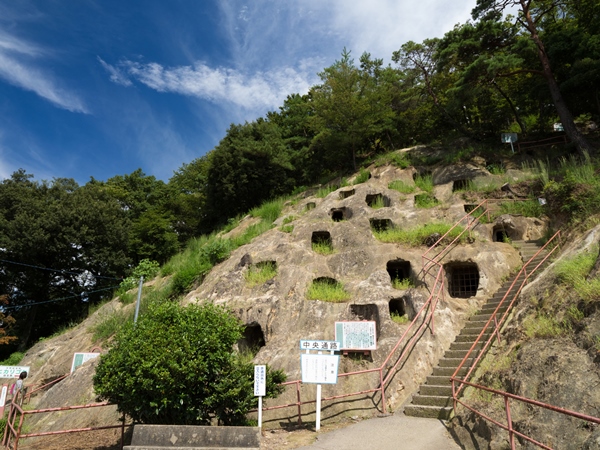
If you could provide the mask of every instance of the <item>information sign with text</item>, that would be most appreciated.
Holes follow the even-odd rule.
[[[341,350],[376,350],[376,323],[373,321],[349,321],[347,322],[335,322],[335,337],[336,341],[341,342]]]

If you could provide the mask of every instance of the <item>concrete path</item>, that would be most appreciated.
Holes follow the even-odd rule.
[[[351,450],[355,449],[370,450],[452,450],[461,448],[450,436],[442,421],[434,419],[411,417],[405,416],[401,411],[396,414],[385,417],[369,419],[334,431],[320,434],[313,445],[301,447],[297,450]]]

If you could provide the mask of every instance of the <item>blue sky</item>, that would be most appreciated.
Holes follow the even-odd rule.
[[[289,93],[304,93],[318,81],[317,73],[337,60],[345,46],[356,59],[365,51],[389,63],[392,53],[408,40],[418,41],[443,34],[456,24],[467,21],[476,1],[425,0],[221,0],[0,0],[0,180],[21,167],[39,180],[65,176],[84,184],[92,177],[103,180],[141,168],[147,174],[167,181],[176,169],[215,148],[230,124],[248,122],[278,108]]]

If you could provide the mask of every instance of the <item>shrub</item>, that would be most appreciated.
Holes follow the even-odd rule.
[[[394,289],[403,290],[409,289],[409,288],[414,286],[410,279],[406,278],[402,279],[398,278],[393,278],[392,281],[392,286]]]
[[[322,239],[324,240],[317,240],[314,242],[312,242],[312,250],[316,253],[318,253],[324,255],[329,255],[334,253],[334,250],[332,245],[328,240]]]
[[[120,284],[119,289],[119,293],[123,293],[138,286],[139,280],[142,276],[146,280],[154,278],[157,274],[159,272],[160,266],[158,262],[147,259],[142,259],[137,266],[133,271],[132,275],[124,279]]]
[[[11,366],[19,365],[24,356],[24,352],[14,352],[6,359],[0,363],[0,365],[4,365]]]
[[[523,201],[505,202],[500,203],[500,214],[507,214],[522,215],[528,217],[535,217],[540,218],[544,213],[544,206],[536,199],[531,199]]]
[[[206,425],[214,420],[223,425],[246,425],[246,413],[258,403],[253,394],[253,365],[233,350],[233,344],[242,337],[242,327],[238,320],[226,310],[211,304],[181,307],[176,302],[152,303],[146,314],[134,325],[129,323],[116,335],[113,347],[100,360],[94,378],[94,389],[100,398],[117,404],[120,411],[130,416],[134,421],[150,424]],[[276,384],[285,380],[284,372],[267,369],[267,397],[276,397],[283,388]]]
[[[271,223],[275,221],[280,215],[283,208],[284,201],[283,197],[263,204],[259,207],[254,208],[250,211],[250,215],[254,217],[260,217],[263,221]]]

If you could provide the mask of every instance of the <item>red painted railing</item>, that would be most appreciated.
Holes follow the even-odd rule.
[[[444,271],[440,261],[461,238],[465,233],[471,231],[483,215],[489,215],[487,200],[484,200],[471,211],[465,215],[458,221],[423,254],[423,268],[419,275],[424,278],[428,275],[432,276],[434,280],[428,299],[419,310],[411,322],[381,365],[375,368],[352,372],[338,374],[338,378],[341,378],[371,374],[377,374],[377,386],[370,389],[331,396],[323,397],[321,401],[328,401],[374,393],[380,393],[381,409],[382,413],[387,413],[386,395],[385,390],[400,365],[413,348],[424,330],[429,326],[432,334],[434,334],[434,313],[439,300],[444,298]],[[313,404],[317,400],[301,400],[301,380],[295,380],[282,383],[285,387],[295,385],[297,402],[287,404],[264,407],[263,411],[273,410],[291,407],[296,407],[298,414],[298,422],[302,424],[302,405]],[[454,230],[460,227],[464,228],[450,242],[442,246]],[[388,366],[401,347],[402,348],[393,365]],[[429,273],[434,266],[438,268],[435,274]],[[439,251],[434,254],[435,250]]]
[[[29,433],[23,433],[22,431],[24,420],[27,415],[32,415],[57,412],[115,406],[106,402],[81,405],[33,410],[24,410],[19,404],[19,392],[11,402],[2,443],[3,448],[7,449],[18,450],[19,440],[27,438],[66,434],[100,430],[121,428],[121,448],[123,448],[124,442],[124,436],[126,424],[125,416],[123,416],[121,424],[61,430],[47,432]]]
[[[497,390],[481,385],[472,383],[467,381],[490,346],[494,339],[500,340],[499,333],[520,293],[529,279],[548,259],[559,247],[555,241],[560,242],[560,230],[533,256],[529,259],[516,276],[510,287],[496,308],[471,347],[451,377],[454,407],[455,413],[457,405],[461,405],[485,419],[508,431],[511,449],[515,450],[515,435],[544,449],[552,449],[546,445],[514,429],[512,421],[510,406],[510,400],[521,402],[557,412],[591,422],[600,424],[600,418],[590,416],[524,397]],[[506,417],[506,424],[499,422],[458,398],[464,386],[469,386],[475,389],[486,391],[503,397]],[[493,328],[483,347],[478,354],[466,375],[461,379],[457,377],[460,370],[465,364],[481,341],[487,330]],[[548,249],[543,259],[538,264],[533,264],[534,260]],[[498,311],[507,303],[507,308],[498,321]]]

